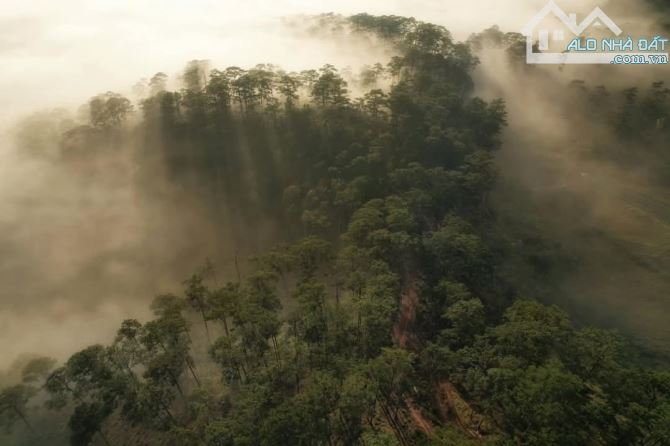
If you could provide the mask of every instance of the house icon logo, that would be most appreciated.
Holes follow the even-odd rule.
[[[532,19],[521,31],[527,39],[527,64],[561,64],[570,63],[579,64],[610,63],[612,58],[611,54],[603,53],[591,53],[587,54],[570,52],[565,51],[565,44],[561,52],[550,52],[551,45],[582,37],[583,33],[592,27],[596,27],[608,31],[615,36],[619,36],[622,32],[621,28],[600,8],[596,7],[585,19],[578,23],[576,14],[566,14],[554,1],[550,0]],[[546,24],[552,21],[559,26],[551,29]],[[566,33],[572,33],[571,39],[566,39]]]

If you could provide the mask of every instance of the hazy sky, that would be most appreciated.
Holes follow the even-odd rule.
[[[278,25],[278,16],[331,12],[350,14],[362,12],[411,16],[447,26],[458,39],[494,24],[516,32],[546,0],[273,0],[61,0],[3,0],[0,4],[0,101],[3,105],[0,115],[0,129],[8,118],[37,108],[78,104],[102,90],[126,90],[139,79],[160,71],[175,73],[190,59],[209,59],[217,66],[241,65],[247,66],[262,62],[276,63],[288,68],[300,68],[333,61],[333,53],[287,35]],[[593,6],[590,0],[578,2],[565,0],[561,3],[567,8],[576,3]]]

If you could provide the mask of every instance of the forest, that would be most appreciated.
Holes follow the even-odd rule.
[[[93,97],[79,110],[85,121],[62,121],[58,131],[58,164],[92,166],[124,145],[135,145],[136,180],[146,200],[157,194],[150,177],[159,169],[181,195],[203,202],[213,221],[234,221],[233,235],[254,240],[263,250],[248,257],[236,254],[225,268],[204,257],[199,267],[179,280],[183,287],[152,298],[150,319],[127,317],[109,343],[89,345],[62,361],[43,356],[29,357],[0,393],[0,420],[6,431],[0,442],[19,445],[330,446],[465,446],[670,445],[670,361],[661,353],[650,353],[617,331],[573,321],[566,310],[544,303],[542,296],[526,294],[534,283],[547,283],[571,262],[534,227],[518,230],[522,215],[502,215],[492,195],[501,173],[497,158],[509,116],[505,100],[482,100],[474,94],[473,70],[481,63],[478,48],[495,45],[520,72],[525,70],[525,38],[492,28],[459,44],[444,27],[405,17],[361,14],[348,17],[328,15],[317,18],[317,26],[340,27],[387,43],[396,55],[353,74],[332,65],[292,73],[275,66],[212,68],[206,60],[191,60],[183,71],[180,88],[171,89],[167,74],[160,72],[136,86],[138,101],[110,91]],[[670,89],[660,79],[648,85],[613,91],[575,79],[569,89],[580,93],[580,110],[604,109],[599,125],[613,129],[621,146],[599,147],[595,155],[625,165],[636,162],[625,144],[640,144],[646,152],[643,163],[657,187],[669,187],[667,142],[670,135]],[[25,157],[45,156],[42,141],[28,127],[22,134]]]

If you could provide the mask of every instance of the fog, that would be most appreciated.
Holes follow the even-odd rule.
[[[589,106],[587,97],[598,87],[605,86],[609,95],[622,97],[624,88],[639,87],[641,96],[653,81],[668,80],[667,67],[562,66],[523,67],[509,63],[507,55],[500,49],[486,48],[479,54],[482,62],[475,72],[477,94],[487,99],[502,97],[506,100],[509,122],[503,138],[503,147],[498,156],[499,179],[494,199],[499,212],[519,226],[531,225],[571,264],[558,280],[543,275],[530,283],[518,283],[520,290],[525,295],[567,308],[577,322],[618,329],[641,345],[658,353],[669,354],[670,327],[665,323],[670,306],[668,295],[670,282],[670,203],[666,186],[653,179],[662,166],[650,153],[648,143],[623,141],[612,124],[603,119],[611,110]],[[638,15],[632,19],[633,28],[648,33],[655,26]],[[667,140],[658,142],[655,151],[661,152],[667,149]],[[613,161],[622,153],[631,162],[619,163]],[[583,81],[589,92],[571,83],[576,80]]]
[[[270,63],[292,70],[319,67],[327,62],[341,68],[386,61],[390,51],[381,44],[359,41],[354,37],[309,35],[292,25],[301,16],[331,12],[347,15],[361,12],[403,15],[446,26],[458,40],[496,24],[503,30],[518,31],[543,4],[545,0],[405,1],[374,0],[186,1],[6,1],[0,5],[0,130],[0,291],[0,367],[4,367],[25,351],[62,357],[84,345],[107,340],[124,317],[146,315],[147,304],[155,293],[178,290],[179,282],[210,257],[224,276],[231,271],[234,253],[251,254],[273,237],[265,222],[259,222],[252,239],[235,239],[233,229],[212,224],[206,210],[163,182],[160,169],[139,172],[132,154],[132,141],[122,141],[117,152],[92,162],[61,169],[50,158],[30,159],[16,151],[17,122],[34,112],[62,108],[60,121],[77,120],[77,108],[95,94],[110,90],[130,95],[134,83],[159,71],[168,73],[173,84],[189,59],[210,59],[212,67],[241,66]],[[611,207],[592,191],[620,184],[621,172],[603,166],[575,167],[577,156],[563,149],[569,145],[571,119],[565,119],[562,95],[548,96],[542,84],[524,80],[525,89],[518,89],[518,72],[499,70],[493,52],[476,74],[478,93],[486,97],[505,96],[510,107],[510,127],[501,158],[502,166],[515,166],[521,183],[532,190],[556,186],[539,183],[536,168],[550,158],[561,162],[556,171],[571,190],[585,195],[595,208],[592,226],[611,222]],[[626,2],[624,6],[609,4],[614,11],[626,11],[626,21],[637,29],[648,27],[650,14],[643,6]],[[566,85],[573,77],[599,76],[598,72],[544,70],[548,80],[556,85]],[[135,189],[138,179],[154,181],[156,202],[148,202]],[[648,72],[618,70],[622,85],[656,76]],[[601,182],[585,191],[569,183],[586,171]],[[564,1],[565,9],[583,12],[595,6],[589,1]],[[583,279],[575,276],[565,289],[584,291]],[[32,117],[37,126],[54,120]],[[533,158],[518,147],[534,147]],[[629,321],[621,324],[633,330],[642,329]],[[613,306],[617,311],[628,311],[626,306]],[[644,172],[635,177],[644,185]],[[592,290],[594,296],[610,291]],[[54,128],[53,145],[60,129]],[[555,237],[570,237],[559,231]]]

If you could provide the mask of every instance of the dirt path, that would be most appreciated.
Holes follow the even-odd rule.
[[[418,428],[425,433],[430,436],[433,434],[434,428],[433,424],[425,418],[420,408],[417,407],[412,401],[408,399],[405,402],[407,405],[411,419]]]
[[[399,315],[393,327],[393,337],[394,343],[403,349],[414,350],[418,350],[418,341],[416,337],[413,333],[413,328],[415,324],[419,302],[419,297],[416,289],[414,277],[411,277],[406,280],[406,288],[401,297],[400,308]],[[422,411],[410,398],[405,398],[405,404],[412,422],[415,426],[429,436],[433,436],[434,428],[433,424],[424,415]]]
[[[417,347],[416,337],[411,333],[415,323],[419,301],[418,293],[415,286],[415,279],[410,277],[407,281],[407,286],[401,297],[399,316],[394,325],[393,330],[393,341],[400,347],[406,349],[411,349],[410,347]]]

